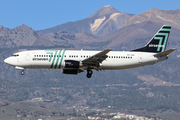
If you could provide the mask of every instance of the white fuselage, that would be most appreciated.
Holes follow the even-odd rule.
[[[88,66],[84,66],[81,62],[82,61],[100,52],[101,51],[97,51],[73,50],[31,50],[29,51],[25,51],[16,53],[12,56],[4,60],[6,63],[15,67],[18,69],[30,68],[45,69],[67,69],[69,68],[65,68],[65,60],[73,60],[78,61],[80,62],[79,69],[87,69]],[[97,67],[92,67],[92,69],[101,70],[109,70],[126,69],[138,67],[146,65],[150,65],[167,59],[167,56],[161,57],[156,57],[152,56],[156,53],[142,52],[133,52],[129,51],[125,52],[121,51],[110,51],[107,55],[109,56]]]

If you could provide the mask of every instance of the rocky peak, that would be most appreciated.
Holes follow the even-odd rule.
[[[160,10],[154,7],[147,12],[156,12],[160,11]]]
[[[5,28],[1,25],[0,28],[1,29]]]
[[[9,28],[7,28],[1,25],[0,28],[0,32],[1,32],[0,34],[2,34],[2,32],[4,32],[9,30]]]
[[[23,24],[22,25],[15,28],[15,29],[28,30],[32,30],[32,28],[27,26],[28,25]],[[34,31],[34,30],[33,29],[33,31]]]
[[[114,13],[122,13],[113,7],[109,5],[108,6],[104,6],[100,9],[94,13],[89,16],[88,18],[94,18],[94,17],[98,18],[104,16],[109,16]]]

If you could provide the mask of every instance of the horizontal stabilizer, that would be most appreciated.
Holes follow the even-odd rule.
[[[169,50],[155,54],[154,56],[156,57],[160,57],[169,55],[171,53],[177,49],[169,49]]]

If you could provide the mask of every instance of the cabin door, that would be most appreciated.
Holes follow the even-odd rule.
[[[28,52],[26,53],[25,54],[25,59],[26,61],[30,61],[30,53]]]
[[[138,58],[138,62],[141,63],[143,62],[143,55],[141,54],[139,54]]]

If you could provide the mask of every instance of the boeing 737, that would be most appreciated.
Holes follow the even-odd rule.
[[[138,49],[127,51],[112,51],[112,49],[106,49],[102,51],[98,51],[76,50],[63,50],[65,49],[59,50],[33,50],[17,52],[18,53],[13,54],[13,56],[9,57],[4,60],[5,63],[15,67],[17,69],[21,70],[21,74],[24,75],[24,69],[30,68],[33,69],[62,69],[62,73],[65,74],[77,74],[83,72],[85,69],[87,72],[87,78],[91,78],[91,77],[93,73],[93,69],[98,71],[101,70],[117,70],[134,68],[143,66],[147,65],[151,65],[161,61],[167,60],[166,59],[170,56],[168,55],[176,49],[170,49],[166,51],[165,50],[171,28],[171,25],[163,25],[160,29],[144,47]]]

